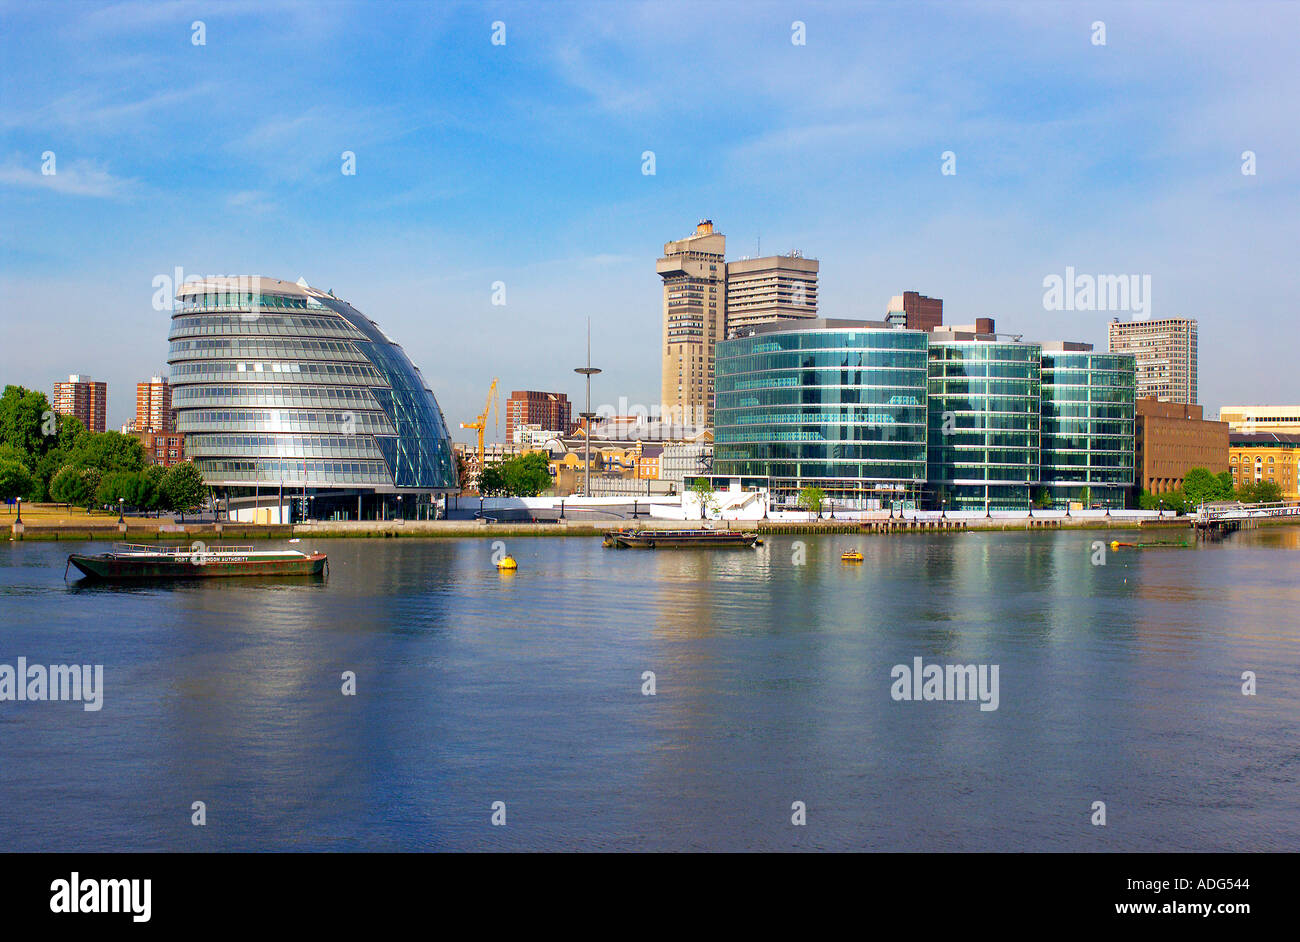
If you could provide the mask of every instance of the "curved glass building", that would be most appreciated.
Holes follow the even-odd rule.
[[[937,335],[930,338],[928,407],[930,503],[956,510],[1023,510],[1029,507],[1039,479],[1041,346],[1035,344],[986,340],[942,339]]]
[[[1042,388],[1041,483],[1058,508],[1076,501],[1086,506],[1122,507],[1134,481],[1134,418],[1136,383],[1136,362],[1132,354],[1093,353],[1088,345],[1044,344],[1042,358]]]
[[[834,501],[866,506],[868,501],[917,500],[926,476],[926,423],[927,337],[924,332],[897,329],[883,323],[819,318],[792,325],[788,322],[755,326],[744,336],[719,343],[716,354],[716,391],[713,475],[740,477],[742,486],[767,486],[777,499],[794,497],[803,486],[818,486]]]
[[[424,516],[434,495],[457,487],[450,435],[435,397],[405,353],[375,323],[346,302],[304,284],[243,276],[191,282],[180,287],[171,324],[169,357],[177,431],[186,433],[185,452],[236,517],[261,520],[354,519]]]

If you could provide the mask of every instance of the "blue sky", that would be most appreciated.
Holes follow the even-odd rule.
[[[151,307],[156,275],[250,273],[307,281],[347,299],[381,324],[423,370],[453,427],[477,414],[493,376],[505,388],[563,389],[578,402],[586,318],[591,317],[596,404],[658,402],[661,288],[653,267],[665,241],[684,236],[706,215],[727,235],[730,257],[799,249],[820,260],[823,315],[879,318],[890,296],[909,289],[944,298],[949,323],[986,315],[1031,339],[1082,339],[1104,348],[1109,312],[1044,311],[1042,280],[1071,266],[1081,273],[1151,275],[1154,314],[1199,319],[1201,399],[1212,416],[1221,404],[1298,402],[1300,197],[1299,67],[1300,3],[618,3],[491,3],[61,2],[0,4],[0,380],[45,389],[71,371],[108,380],[111,428],[133,416],[135,382],[165,369],[168,315]],[[356,153],[356,175],[341,174],[342,151]],[[806,46],[791,43],[793,21],[806,23]],[[493,282],[506,283],[506,305],[491,305]],[[941,174],[942,152],[956,154],[956,175]],[[1241,174],[1245,150],[1256,153],[1256,175]],[[655,151],[656,174],[642,174],[643,151]],[[43,152],[55,152],[56,174],[41,174]],[[492,45],[493,21],[505,22],[505,45]],[[1106,46],[1093,45],[1093,22],[1105,22]],[[194,20],[204,22],[206,45],[192,44]]]

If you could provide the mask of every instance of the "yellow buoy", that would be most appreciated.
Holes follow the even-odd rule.
[[[518,566],[516,562],[511,555],[507,555],[495,564],[499,571],[512,571],[517,570]]]
[[[1112,550],[1119,550],[1120,542],[1116,540],[1112,541],[1110,545]]]

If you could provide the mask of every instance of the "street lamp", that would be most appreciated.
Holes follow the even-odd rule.
[[[22,497],[16,498],[17,504],[17,513],[15,523],[20,524],[22,523],[21,518],[21,509]]]
[[[1158,506],[1158,517],[1163,518],[1163,499],[1159,499]]]
[[[402,512],[402,495],[398,494],[397,497],[397,512],[398,519],[404,519]]]
[[[124,507],[124,500],[123,496],[118,498],[119,506],[119,517],[118,524],[124,524],[124,515],[123,511]]]
[[[946,497],[941,499],[941,519],[944,519],[946,515]]]

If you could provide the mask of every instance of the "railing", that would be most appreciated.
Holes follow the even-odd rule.
[[[1203,504],[1197,510],[1196,519],[1199,524],[1203,524],[1215,522],[1289,516],[1300,516],[1300,503],[1283,501],[1252,504],[1218,505],[1207,506]]]
[[[206,555],[215,553],[244,554],[254,552],[256,548],[252,545],[199,544],[197,548],[191,545],[167,545],[116,543],[112,545],[112,552],[117,554],[144,553],[155,555],[177,556]]]

